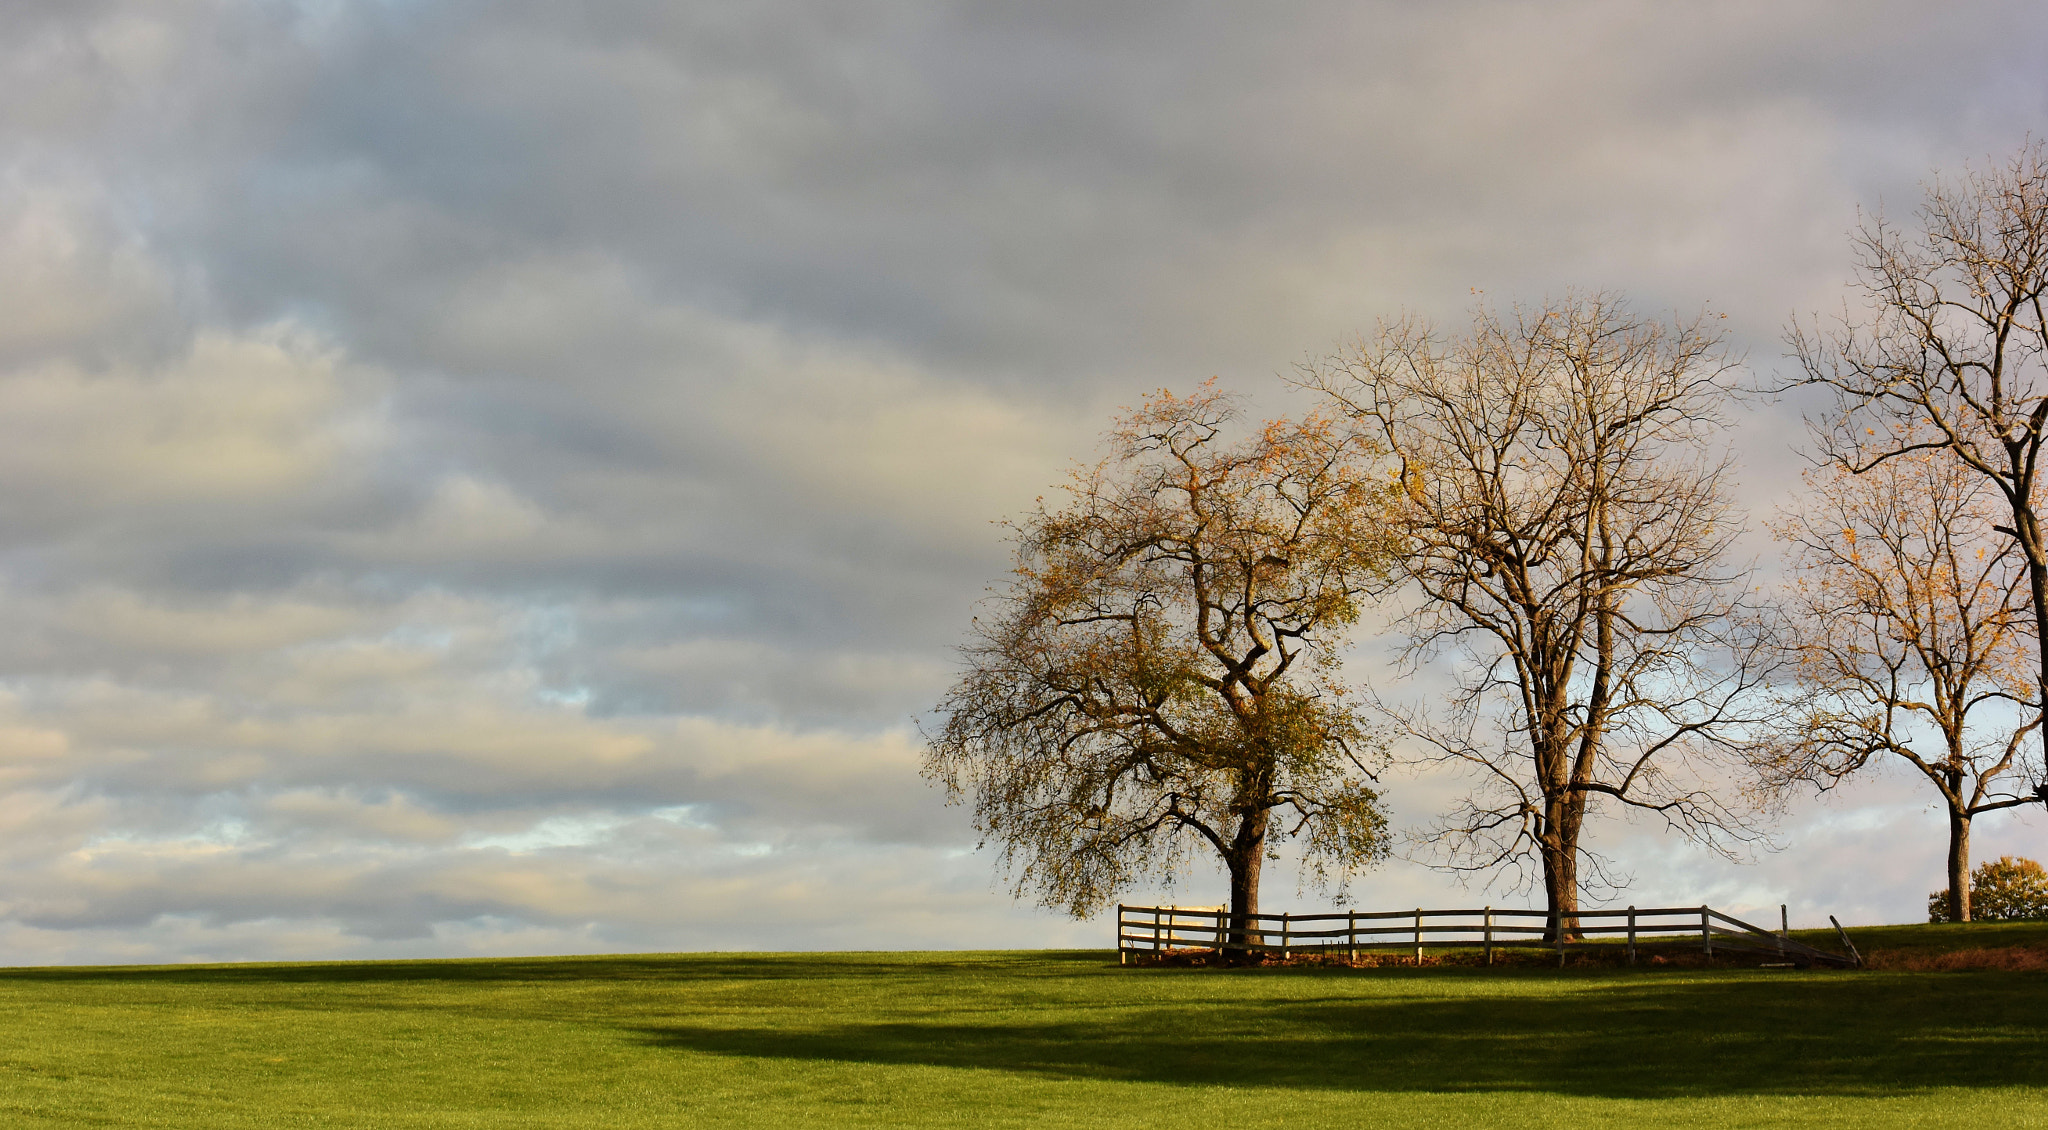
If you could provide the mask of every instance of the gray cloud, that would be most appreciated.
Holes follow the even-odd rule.
[[[942,693],[970,606],[1008,565],[997,518],[1018,513],[1090,447],[1115,404],[1218,373],[1278,411],[1295,402],[1269,376],[1401,307],[1454,317],[1477,288],[1502,301],[1583,285],[1625,288],[1647,306],[1726,311],[1733,340],[1768,370],[1787,313],[1838,303],[1855,203],[1908,207],[1928,171],[2012,147],[2048,106],[2036,59],[2048,19],[2035,5],[1341,5],[1297,8],[747,4],[97,2],[10,5],[0,24],[0,566],[0,949],[13,960],[350,955],[649,947],[1027,943],[1097,937],[1007,903],[956,811],[918,778],[912,716]],[[1929,865],[1885,832],[1911,791],[1798,814],[1783,834],[1802,861],[1731,872],[1638,828],[1614,840],[1647,889],[1822,900],[1870,917],[1913,915]],[[1758,410],[1738,433],[1759,509],[1787,482],[1797,424],[1782,406]],[[1362,899],[1435,899],[1446,881],[1404,864],[1364,880]],[[1452,784],[1425,778],[1396,786],[1403,817],[1420,818]]]

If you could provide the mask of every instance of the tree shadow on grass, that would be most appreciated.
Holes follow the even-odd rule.
[[[678,1023],[632,1029],[652,1045],[729,1056],[990,1069],[1061,1078],[1093,1078],[1188,1084],[1374,1091],[1545,1092],[1623,1099],[1775,1094],[1883,1096],[1947,1086],[2039,1086],[2046,1085],[2048,981],[1981,975],[1905,979],[1842,975],[1800,979],[1639,981],[1572,988],[1557,995],[1376,998],[1319,994],[1312,999],[1198,1000],[1188,1006],[1096,1009],[1079,1020],[1073,1010],[1050,1009],[1044,1023],[1017,1019],[1014,1009],[981,1024],[955,1018],[850,1020],[759,1029]]]
[[[987,954],[723,954],[0,970],[0,984],[232,987],[237,1008],[324,1011],[337,1005],[321,993],[266,993],[266,986],[350,985],[346,1009],[453,1010],[608,1028],[659,1049],[778,1060],[990,1069],[1046,1077],[1365,1091],[1543,1092],[1631,1098],[1756,1094],[1887,1096],[1936,1087],[2048,1086],[2048,977],[2040,974],[1908,974],[1397,969],[1120,970],[1099,952]],[[601,990],[523,996],[520,984]],[[493,990],[472,998],[465,985]]]

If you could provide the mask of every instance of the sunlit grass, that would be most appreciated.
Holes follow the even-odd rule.
[[[2048,974],[1914,973],[1723,969],[1125,970],[1100,953],[695,955],[472,961],[0,971],[0,1122],[8,1125],[637,1127],[690,1125],[1291,1126],[1534,1124],[1937,1125],[1975,1117],[2010,1125],[2048,1120]],[[1893,928],[1855,931],[1860,948],[2041,944],[2048,926]]]

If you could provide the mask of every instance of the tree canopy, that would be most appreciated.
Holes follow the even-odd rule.
[[[1773,530],[1786,545],[1792,580],[1783,602],[1788,647],[1798,688],[1782,718],[1782,732],[1760,763],[1768,781],[1807,780],[1828,787],[1880,758],[1910,764],[1942,797],[1949,827],[1947,921],[1972,920],[1969,854],[1971,822],[1978,815],[2035,801],[2024,785],[2031,770],[2022,748],[2042,718],[2027,705],[2033,691],[2025,562],[2014,540],[1997,531],[2003,504],[1984,478],[1934,447],[1888,459],[1855,475],[1831,464],[1811,470],[1800,506],[1780,517]]]
[[[1385,821],[1373,779],[1383,749],[1338,676],[1337,646],[1383,579],[1396,544],[1383,518],[1390,487],[1360,455],[1365,439],[1324,417],[1271,421],[1236,443],[1224,437],[1239,409],[1212,381],[1188,397],[1161,392],[1121,419],[1107,437],[1108,457],[1074,473],[1066,505],[1045,504],[1013,527],[1018,561],[1012,582],[975,622],[964,673],[941,704],[924,769],[956,798],[972,798],[977,829],[999,846],[1023,893],[1082,917],[1142,877],[1172,879],[1196,852],[1211,853],[1229,870],[1234,930],[1257,910],[1261,868],[1276,840],[1297,840],[1316,879],[1338,879],[1386,854]]]
[[[1733,533],[1723,460],[1712,448],[1733,367],[1706,321],[1666,321],[1637,315],[1613,295],[1577,295],[1502,315],[1480,308],[1466,333],[1447,337],[1419,319],[1397,321],[1306,374],[1360,428],[1382,442],[1405,489],[1389,517],[1402,540],[1396,563],[1418,607],[1408,621],[1411,662],[1453,647],[1469,658],[1443,714],[1393,708],[1404,730],[1438,759],[1473,771],[1478,785],[1429,837],[1445,867],[1483,872],[1535,863],[1551,908],[1568,929],[1582,889],[1583,829],[1596,801],[1657,815],[1696,840],[1718,847],[1750,831],[1718,778],[1764,703],[1757,693],[1773,663],[1747,596],[1746,575],[1725,560]]]

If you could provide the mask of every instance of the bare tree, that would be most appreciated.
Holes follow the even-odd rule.
[[[2048,439],[2048,325],[2042,299],[2048,287],[2048,144],[2033,140],[2000,166],[1932,184],[1918,213],[1921,231],[1908,235],[1880,215],[1868,221],[1855,236],[1856,269],[1867,306],[1859,318],[1846,309],[1833,328],[1795,324],[1787,335],[1807,382],[1834,391],[1838,410],[1819,425],[1824,460],[1853,474],[1910,453],[1939,448],[1990,483],[2004,511],[2000,531],[2015,541],[2024,562],[2036,651],[2033,701],[2048,702],[2048,536],[2043,533],[2038,501],[2041,458]]]
[[[2014,540],[1996,531],[2002,503],[1984,477],[1935,448],[1894,457],[1856,476],[1836,465],[1809,472],[1805,505],[1777,521],[1775,533],[1787,543],[1795,582],[1789,595],[1787,644],[1797,657],[1797,683],[1805,691],[1765,769],[1779,781],[1808,780],[1827,788],[1881,756],[1900,758],[1933,784],[1949,816],[1947,921],[1971,920],[1969,834],[1975,816],[2033,801],[2010,785],[2026,768],[2021,751],[2041,716],[2028,706],[2031,614],[2026,597],[2024,560]]]
[[[1670,323],[1640,318],[1610,296],[1573,297],[1503,316],[1479,309],[1467,334],[1449,340],[1417,320],[1402,320],[1305,374],[1361,426],[1382,440],[1405,488],[1394,522],[1404,542],[1398,561],[1419,600],[1404,657],[1416,664],[1450,646],[1467,658],[1445,715],[1397,711],[1404,726],[1439,758],[1476,768],[1481,784],[1430,836],[1445,867],[1481,872],[1536,863],[1557,928],[1574,932],[1582,880],[1599,877],[1601,862],[1581,842],[1595,799],[1658,814],[1674,828],[1723,851],[1752,833],[1744,813],[1716,784],[1717,764],[1736,753],[1769,658],[1744,601],[1745,574],[1723,563],[1733,534],[1724,487],[1725,464],[1708,451],[1732,372],[1717,335],[1702,322]]]
[[[1381,753],[1336,676],[1336,648],[1372,586],[1383,583],[1391,542],[1382,520],[1388,486],[1361,470],[1358,438],[1332,420],[1274,421],[1241,443],[1222,439],[1236,409],[1211,383],[1189,398],[1162,392],[1116,425],[1106,460],[1074,475],[1071,505],[1038,511],[1015,528],[1019,562],[1013,583],[975,627],[965,672],[938,709],[944,723],[929,740],[924,771],[956,797],[972,796],[978,830],[999,845],[1023,892],[1082,917],[1144,874],[1172,878],[1193,851],[1211,850],[1229,872],[1232,935],[1245,940],[1271,845],[1298,837],[1318,879],[1342,876],[1385,855],[1385,823],[1371,778]]]

